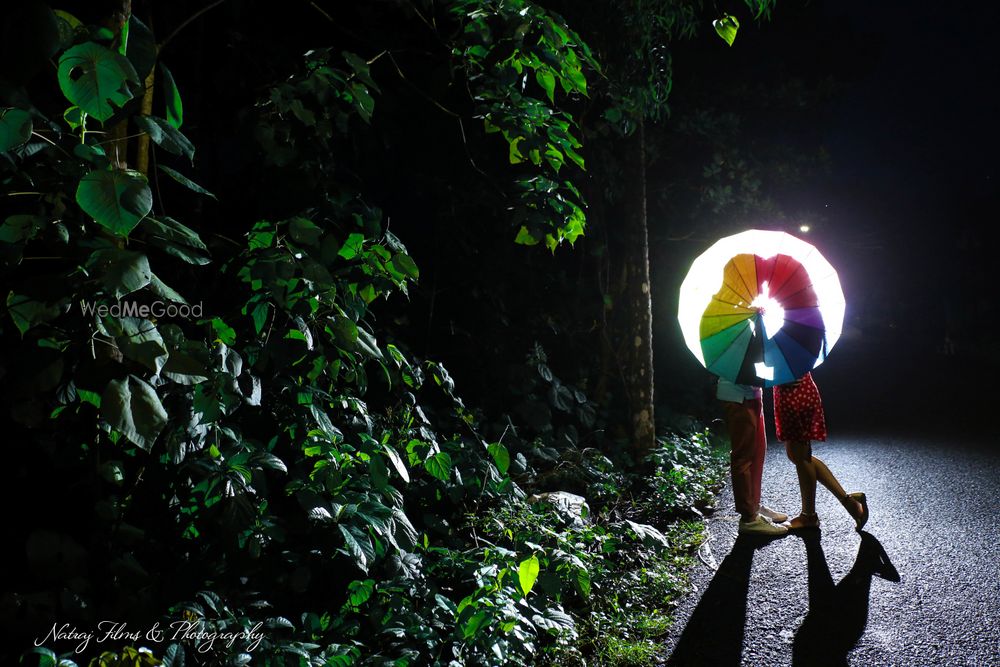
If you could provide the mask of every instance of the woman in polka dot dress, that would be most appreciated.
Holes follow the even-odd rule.
[[[824,462],[811,454],[811,441],[825,441],[827,434],[821,398],[817,387],[810,373],[806,373],[803,377],[792,383],[775,386],[773,390],[775,422],[778,440],[785,443],[787,456],[795,465],[800,487],[802,506],[801,514],[790,520],[790,530],[819,527],[819,519],[815,511],[815,496],[817,480],[833,493],[855,520],[857,531],[861,530],[867,521],[869,515],[865,493],[847,494]]]

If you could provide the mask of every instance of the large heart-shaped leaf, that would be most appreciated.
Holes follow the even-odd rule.
[[[29,139],[33,129],[31,117],[25,110],[14,108],[2,108],[0,112],[0,152],[5,152],[26,143]]]
[[[76,199],[81,208],[99,224],[115,234],[126,235],[149,213],[152,207],[152,193],[145,177],[139,172],[131,170],[96,170],[90,172],[81,179],[76,194]]]
[[[449,454],[445,452],[439,452],[425,460],[424,467],[431,475],[440,480],[445,481],[449,479],[452,468],[452,460]]]
[[[116,343],[124,356],[143,365],[156,373],[160,372],[168,358],[169,354],[162,337],[154,324],[149,320],[133,317],[123,317],[119,319],[110,316],[102,323],[105,329],[115,337]]]
[[[167,422],[168,416],[153,387],[138,377],[131,375],[124,379],[111,381],[103,393],[101,400],[101,416],[105,421],[135,444],[146,451],[150,450],[157,437]]]
[[[128,84],[140,84],[134,68],[126,57],[94,42],[86,42],[68,49],[59,60],[58,77],[61,90],[68,100],[102,122],[107,120],[121,107],[134,97]]]
[[[86,268],[98,276],[105,290],[119,299],[123,296],[143,288],[150,284],[153,276],[146,255],[139,253],[115,248],[94,251],[88,261]]]
[[[169,350],[169,356],[162,370],[162,376],[183,385],[194,385],[207,380],[209,373],[208,368],[210,364],[207,348],[199,342],[187,340],[179,326],[172,324],[166,324],[159,327],[162,336]]]
[[[713,26],[720,37],[730,46],[732,46],[737,35],[739,27],[739,21],[732,15],[726,14],[721,18],[713,21]]]

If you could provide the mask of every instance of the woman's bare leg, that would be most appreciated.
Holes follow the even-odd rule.
[[[848,495],[825,463],[816,456],[810,457],[816,480],[831,492],[844,506],[848,512],[856,521],[861,517],[863,510],[860,502]],[[808,512],[805,503],[804,499],[803,504],[803,512]],[[800,487],[802,482],[800,473]],[[813,487],[815,491],[815,482]]]
[[[817,457],[812,456],[812,460],[815,467],[817,480],[834,495],[837,499],[843,503],[847,497],[847,494],[833,474],[824,462]]]
[[[801,494],[802,508],[800,516],[791,519],[790,523],[793,528],[817,524],[815,509],[815,497],[817,478],[817,468],[811,453],[811,447],[809,441],[786,442],[786,453],[790,461],[795,464]]]

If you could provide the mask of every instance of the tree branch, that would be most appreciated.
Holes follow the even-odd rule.
[[[204,7],[193,14],[189,18],[184,21],[157,46],[157,50],[158,52],[167,46],[176,36],[180,32],[191,23],[208,11],[225,2],[225,0],[215,0],[215,1]]]

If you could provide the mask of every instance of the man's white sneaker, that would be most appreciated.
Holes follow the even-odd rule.
[[[748,522],[740,520],[738,530],[739,534],[774,536],[785,535],[788,531],[787,527],[772,523],[759,514],[754,519]]]
[[[776,523],[783,523],[789,519],[788,515],[771,509],[765,506],[761,505],[758,511],[760,515]]]

